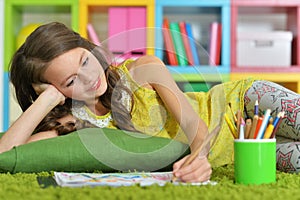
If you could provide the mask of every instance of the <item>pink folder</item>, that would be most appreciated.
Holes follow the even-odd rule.
[[[118,56],[117,60],[121,61],[128,58],[135,58],[145,54],[146,52],[146,9],[143,7],[109,7],[109,34],[108,48],[117,56]]]
[[[126,53],[127,49],[127,40],[128,42],[127,35],[127,10],[126,8],[118,7],[110,7],[108,13],[109,11],[108,35],[109,33],[108,43],[108,47],[111,52],[117,55],[118,55]]]
[[[127,26],[128,32],[128,37],[129,41],[128,46],[128,51],[130,51],[132,56],[137,56],[145,55],[146,51],[146,9],[143,7],[129,7],[128,10],[128,28]]]

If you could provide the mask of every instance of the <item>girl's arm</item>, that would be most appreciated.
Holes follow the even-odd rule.
[[[57,131],[53,130],[49,130],[51,131],[46,131],[37,133],[31,136],[30,137],[26,142],[27,143],[28,143],[40,140],[47,139],[55,137],[59,136],[58,135]]]
[[[49,85],[45,91],[41,93],[34,103],[14,122],[4,135],[0,138],[0,153],[9,150],[15,146],[27,143],[30,139],[31,135],[35,129],[41,121],[54,107],[60,103],[64,102],[65,98],[53,85]],[[51,132],[51,136],[54,136],[55,132]],[[39,135],[35,136],[36,140]],[[47,135],[45,135],[40,138],[43,138]]]
[[[184,94],[178,87],[173,78],[164,64],[161,60],[153,56],[144,56],[136,60],[129,69],[132,76],[134,80],[135,80],[144,87],[150,88],[155,90],[159,95],[163,101],[167,108],[173,115],[184,131],[190,143],[192,151],[199,146],[199,144],[203,142],[208,130],[207,126],[204,122],[194,110],[188,101]]]
[[[204,140],[208,132],[207,126],[204,122],[192,108],[182,91],[178,87],[168,70],[160,59],[153,56],[145,56],[135,61],[130,68],[131,75],[138,83],[146,87],[156,90],[169,111],[171,112],[178,122],[185,133],[190,143],[191,151],[194,151]],[[203,160],[197,159],[190,165],[177,171],[180,166],[182,165],[184,160],[182,160],[174,165],[174,173],[187,181],[202,181],[210,177],[211,169],[210,165],[205,157]],[[201,161],[202,165],[200,166]]]

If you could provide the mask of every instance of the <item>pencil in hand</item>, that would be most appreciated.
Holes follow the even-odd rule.
[[[207,135],[203,143],[193,152],[191,154],[185,161],[180,168],[182,168],[188,165],[201,153],[202,155],[206,155],[209,153],[207,152],[202,152],[205,148],[212,140],[214,137],[214,141],[215,141],[220,130],[220,125],[217,125],[211,133]],[[178,179],[177,178],[174,174],[172,181],[173,182],[174,182]]]

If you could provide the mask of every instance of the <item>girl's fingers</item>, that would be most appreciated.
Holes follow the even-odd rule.
[[[178,161],[173,165],[173,171],[174,173],[178,171],[184,163],[185,161],[189,156],[190,155],[186,156]]]
[[[32,86],[37,94],[38,95],[39,95],[48,88],[49,84],[42,83],[40,84],[33,83]]]
[[[208,181],[210,179],[211,173],[211,169],[210,169],[203,171],[202,169],[198,169],[190,173],[182,175],[180,178],[183,182],[201,182]]]
[[[31,85],[33,86],[36,92],[39,96],[44,95],[48,97],[48,101],[49,100],[53,103],[57,105],[58,104],[63,105],[65,103],[66,97],[54,86],[50,84],[35,84]]]
[[[211,166],[206,157],[202,158],[197,158],[189,165],[183,168],[174,173],[183,181],[186,182],[201,182],[209,180],[212,172]]]

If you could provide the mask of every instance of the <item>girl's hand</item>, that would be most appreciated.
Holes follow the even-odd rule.
[[[211,166],[206,156],[201,157],[197,157],[192,161],[190,165],[188,165],[185,167],[181,168],[185,161],[190,155],[186,156],[177,162],[173,165],[173,172],[174,176],[178,177],[181,181],[186,182],[202,182],[207,181],[210,179],[212,171]]]
[[[51,102],[62,105],[64,104],[66,97],[54,86],[50,84],[43,83],[41,84],[32,84],[33,87],[36,93],[40,96],[47,96],[45,97],[52,101]]]
[[[50,84],[44,83],[36,84],[38,83],[33,83],[32,86],[34,89],[37,95],[39,95],[44,91],[47,89]]]

